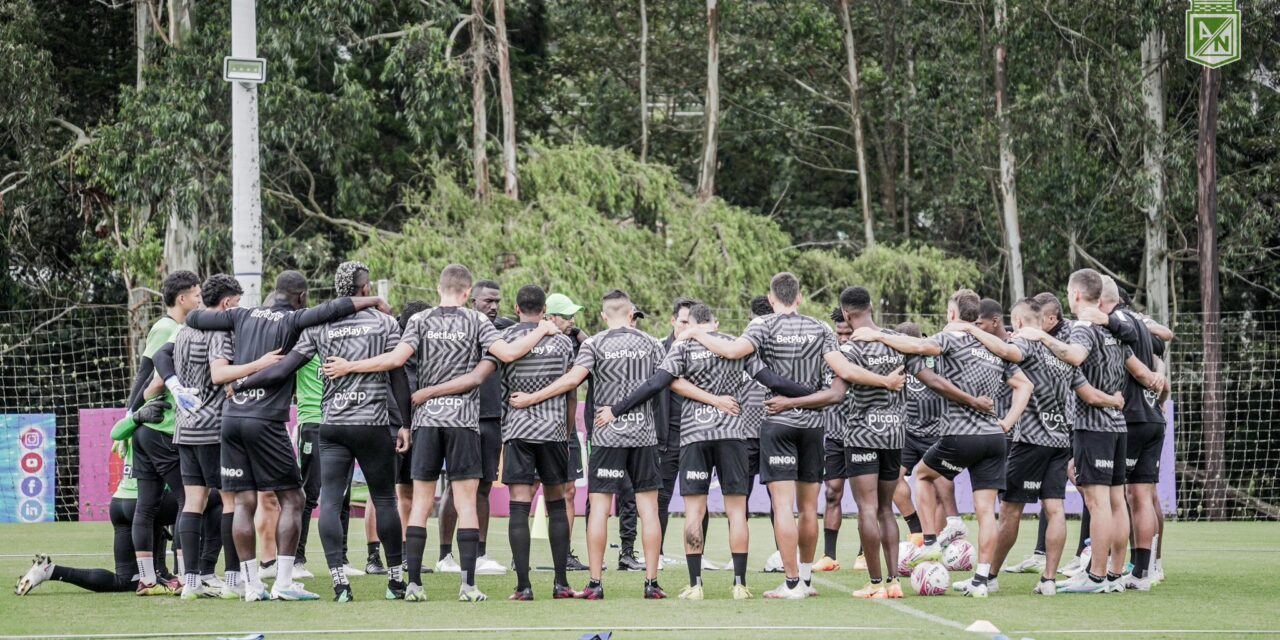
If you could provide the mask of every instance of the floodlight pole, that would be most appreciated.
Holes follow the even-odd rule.
[[[246,82],[231,82],[232,100],[232,213],[233,271],[243,290],[242,304],[247,307],[257,306],[261,299],[262,265],[262,245],[257,84]],[[238,58],[256,58],[256,0],[231,0],[231,55]]]

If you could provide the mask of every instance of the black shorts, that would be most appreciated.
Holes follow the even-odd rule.
[[[904,476],[910,476],[918,462],[923,458],[925,453],[938,441],[937,437],[924,438],[913,435],[908,431],[905,435],[905,439],[901,454],[901,466],[904,470]]]
[[[576,433],[572,433],[567,443],[566,476],[566,482],[579,480],[584,478],[584,466],[582,456],[581,444]]]
[[[943,436],[927,451],[922,459],[923,463],[947,479],[952,480],[967,468],[970,472],[973,490],[1004,490],[1006,474],[1006,442],[1004,434],[987,434],[983,435],[953,435]]]
[[[823,428],[804,429],[778,425],[767,420],[762,424],[760,434],[761,482],[793,481],[816,483],[822,481],[824,459]]]
[[[487,419],[481,418],[479,424],[481,440],[481,455],[482,473],[481,480],[485,482],[495,482],[498,478],[498,469],[503,449],[500,419]]]
[[[848,478],[870,475],[876,475],[880,481],[896,481],[899,477],[902,458],[902,450],[897,448],[887,449],[880,449],[860,447],[845,447],[845,470]]]
[[[224,416],[222,426],[222,441],[220,453],[221,475],[221,489],[229,492],[252,491],[281,491],[299,489],[302,485],[301,475],[290,437],[284,423],[254,418]]]
[[[184,486],[196,486],[217,490],[221,487],[220,476],[220,444],[208,444],[206,445],[176,445],[179,453],[182,479]]]
[[[437,481],[445,468],[451,481],[483,478],[482,447],[482,437],[478,431],[463,427],[442,427],[426,426],[413,429],[413,444],[411,448],[411,478],[416,481]]]
[[[172,435],[163,433],[145,426],[141,426],[135,430],[132,441],[133,453],[132,477],[136,479],[164,481],[167,476],[180,467],[180,458],[177,448],[172,442]]]
[[[503,444],[503,457],[502,482],[507,485],[531,485],[538,481],[551,485],[562,485],[568,481],[566,474],[568,467],[568,448],[565,443],[554,441],[541,441],[537,442],[514,439]]]
[[[825,438],[824,443],[824,467],[823,480],[829,480],[844,479],[848,477],[846,470],[846,457],[844,443],[833,438]]]
[[[1126,474],[1128,484],[1154,484],[1158,482],[1160,458],[1162,453],[1166,425],[1162,423],[1135,423],[1129,425],[1126,443]]]
[[[758,438],[750,438],[745,441],[748,455],[748,473],[751,478],[756,478],[760,473],[760,446]]]
[[[664,485],[659,470],[658,454],[656,445],[640,447],[593,447],[590,453],[589,468],[589,493],[619,494],[629,487],[635,492],[657,491]]]
[[[1078,486],[1100,485],[1111,486],[1125,485],[1126,434],[1075,430],[1072,435],[1075,478],[1072,482]]]
[[[747,495],[750,491],[751,484],[748,472],[748,452],[745,440],[714,440],[691,443],[680,448],[678,475],[681,496],[704,495],[709,494],[713,467],[719,481],[723,495]]]
[[[400,485],[407,485],[412,486],[413,482],[411,470],[412,470],[412,446],[409,451],[396,454],[396,462],[397,466],[396,483]],[[391,429],[394,436],[398,439],[398,434],[399,428],[393,426]]]
[[[1066,470],[1071,454],[1070,448],[1045,446],[1021,442],[1013,442],[1010,447],[1008,456],[1006,490],[1002,499],[1009,502],[1024,504],[1033,503],[1043,499],[1065,499],[1067,474]]]

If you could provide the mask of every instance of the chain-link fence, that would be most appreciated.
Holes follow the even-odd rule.
[[[1173,326],[1177,334],[1167,355],[1173,371],[1178,518],[1188,519],[1280,519],[1280,400],[1277,396],[1277,378],[1280,373],[1280,312],[1224,313],[1216,342],[1219,382],[1216,402],[1206,402],[1204,334],[1202,316],[1180,314]],[[123,406],[132,380],[137,356],[137,330],[131,338],[128,311],[123,307],[78,307],[0,312],[0,414],[54,414],[56,422],[57,480],[55,512],[58,519],[75,519],[81,481],[102,482],[106,480],[79,478],[79,409]],[[750,317],[746,309],[721,309],[720,315],[726,326],[739,327]],[[666,313],[659,312],[642,327],[655,335],[666,332]],[[933,329],[943,326],[943,317],[918,318]],[[16,467],[17,461],[0,460],[0,475]],[[889,327],[906,318],[881,317],[879,323]],[[431,299],[427,292],[411,296]]]

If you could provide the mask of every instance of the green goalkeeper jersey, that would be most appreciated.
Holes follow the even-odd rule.
[[[297,424],[319,424],[323,422],[322,403],[324,388],[324,383],[320,369],[320,359],[317,355],[296,371]]]
[[[165,316],[156,322],[149,331],[146,341],[143,356],[150,358],[175,336],[183,325],[177,322],[169,316]],[[147,427],[172,436],[174,432],[176,414],[175,410],[176,402],[167,389],[164,393],[169,408],[165,410],[162,420],[158,423],[144,425]]]

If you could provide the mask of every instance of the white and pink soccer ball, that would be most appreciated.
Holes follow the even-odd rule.
[[[953,571],[968,571],[974,569],[975,551],[972,544],[966,540],[961,539],[953,542],[944,549],[943,556],[943,563],[946,569]]]
[[[938,596],[943,595],[947,592],[950,582],[950,575],[946,568],[938,562],[929,561],[921,563],[911,572],[911,582],[914,592],[923,596]]]
[[[907,577],[913,574],[909,563],[912,557],[916,552],[917,546],[909,541],[901,541],[899,547],[899,560],[897,566],[897,575],[900,577]]]

